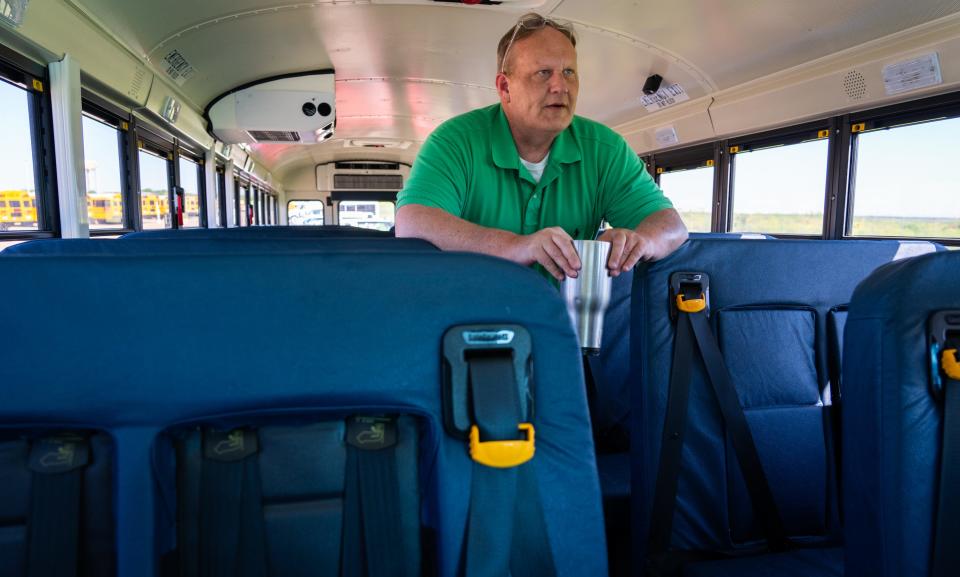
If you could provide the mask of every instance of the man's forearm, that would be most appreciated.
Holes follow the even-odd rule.
[[[477,252],[516,261],[516,247],[518,235],[504,230],[489,228],[474,224],[454,216],[439,208],[410,204],[402,207],[397,211],[395,231],[397,237],[412,237],[427,240],[443,250],[447,250]]]
[[[645,218],[634,230],[645,239],[649,246],[647,253],[652,260],[659,260],[669,255],[681,245],[688,237],[688,232],[678,213],[673,209],[665,209],[656,212]]]

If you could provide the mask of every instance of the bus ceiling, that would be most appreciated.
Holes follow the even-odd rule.
[[[575,24],[581,84],[577,113],[614,127],[639,154],[687,146],[948,92],[960,83],[960,2],[887,0],[809,0],[805,2],[664,3],[653,0],[505,0],[481,3],[425,0],[316,1],[312,2],[211,0],[189,3],[131,2],[124,0],[6,1],[15,8],[0,32],[0,44],[36,60],[54,61],[69,53],[80,65],[86,79],[122,108],[147,112],[205,148],[214,137],[222,143],[247,143],[251,157],[276,174],[347,158],[412,162],[422,142],[443,120],[496,101],[496,42],[529,9]],[[922,57],[939,66],[932,83],[891,89],[890,75]],[[654,74],[664,79],[657,94],[643,94],[644,83]]]

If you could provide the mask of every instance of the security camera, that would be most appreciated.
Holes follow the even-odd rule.
[[[307,102],[302,105],[302,111],[305,116],[314,116],[317,112],[317,107],[311,102]]]
[[[659,89],[662,83],[663,79],[659,74],[655,74],[648,77],[645,82],[642,89],[643,93],[647,95],[651,95],[656,93]]]
[[[317,107],[317,112],[322,116],[329,116],[332,112],[332,108],[329,104],[325,102],[321,102]]]

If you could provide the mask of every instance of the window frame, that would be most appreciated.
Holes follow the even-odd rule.
[[[960,118],[960,91],[915,101],[858,112],[843,116],[840,129],[846,140],[844,165],[846,169],[842,175],[842,181],[838,187],[842,192],[843,202],[837,208],[837,216],[834,225],[835,238],[854,240],[894,240],[898,239],[933,242],[948,246],[960,246],[960,238],[922,237],[884,237],[868,235],[853,235],[852,231],[856,178],[856,170],[859,135],[882,130],[892,129],[908,125]],[[853,127],[858,124],[865,124],[864,129],[854,132]]]
[[[138,154],[141,150],[165,160],[167,167],[167,207],[171,226],[163,229],[177,229],[176,223],[174,198],[174,190],[177,184],[178,163],[174,161],[175,142],[173,138],[164,136],[162,132],[139,120],[135,126],[136,145]],[[135,205],[137,217],[134,223],[137,231],[144,230],[141,211],[141,196],[139,173],[139,154],[137,160],[138,171],[136,184],[137,198]]]
[[[290,204],[296,202],[318,202],[324,207],[323,218],[323,226],[327,225],[326,210],[326,206],[334,206],[333,203],[328,200],[313,198],[292,198],[287,200],[285,207],[287,222],[287,226],[307,226],[305,225],[290,225]]]
[[[661,174],[672,172],[697,168],[714,167],[713,188],[711,192],[711,224],[710,229],[711,233],[721,232],[721,194],[725,187],[719,186],[722,181],[721,166],[721,147],[719,141],[696,146],[650,155],[645,161],[648,170],[659,187]]]
[[[37,229],[21,231],[0,231],[0,242],[56,237],[61,235],[61,230],[53,137],[52,106],[49,91],[49,74],[47,68],[19,54],[0,44],[0,81],[25,90],[28,96],[28,118],[31,140],[34,187],[34,198],[37,214]]]
[[[829,220],[828,213],[832,179],[831,143],[836,137],[828,119],[824,119],[780,129],[731,139],[727,141],[726,170],[725,178],[726,184],[725,198],[722,200],[726,210],[720,222],[721,228],[716,232],[731,232],[734,219],[734,212],[736,168],[735,156],[742,153],[795,145],[807,142],[827,139],[827,147],[823,197],[824,204],[821,219],[821,234],[792,234],[760,230],[750,232],[766,234],[786,239],[824,239],[827,233]],[[820,136],[824,131],[828,131],[826,136]]]
[[[178,219],[174,219],[175,228],[207,228],[206,187],[206,181],[204,177],[205,161],[202,155],[181,141],[177,139],[174,149],[175,181],[176,193],[182,194],[184,201],[184,216],[186,212],[186,194],[182,190],[183,177],[180,166],[180,159],[185,159],[197,165],[197,172],[195,176],[197,184],[198,204],[198,225],[194,227],[187,227],[180,224]]]
[[[826,184],[824,194],[824,225],[821,235],[792,235],[770,232],[780,238],[839,240],[888,240],[902,238],[907,240],[935,242],[945,246],[960,247],[960,238],[891,237],[855,236],[848,234],[852,222],[853,192],[852,188],[855,184],[856,150],[852,128],[855,124],[866,123],[866,132],[880,128],[890,128],[920,122],[960,117],[960,90],[949,93],[893,105],[829,116],[773,130],[699,143],[689,146],[651,152],[643,156],[649,172],[656,178],[656,168],[684,158],[697,157],[697,151],[710,146],[716,147],[715,160],[715,217],[713,232],[727,232],[731,228],[733,199],[731,185],[735,176],[735,163],[729,150],[731,146],[747,146],[754,150],[773,145],[795,143],[813,139],[808,135],[811,129],[828,131]]]
[[[132,205],[137,202],[138,182],[138,173],[135,169],[137,162],[136,157],[131,158],[131,143],[136,144],[136,140],[132,136],[133,123],[129,113],[105,100],[84,87],[81,91],[82,97],[82,109],[81,114],[89,116],[96,120],[113,127],[118,131],[118,149],[120,164],[120,177],[121,195],[124,205],[122,224],[116,228],[90,230],[91,238],[101,236],[115,236],[119,234],[125,234],[136,230],[133,224],[138,214],[138,210],[134,210]],[[132,178],[131,170],[136,177]]]

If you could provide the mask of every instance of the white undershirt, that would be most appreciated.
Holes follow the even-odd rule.
[[[539,162],[535,163],[531,163],[520,157],[520,161],[530,174],[535,182],[539,183],[549,158],[549,151],[546,156]]]

